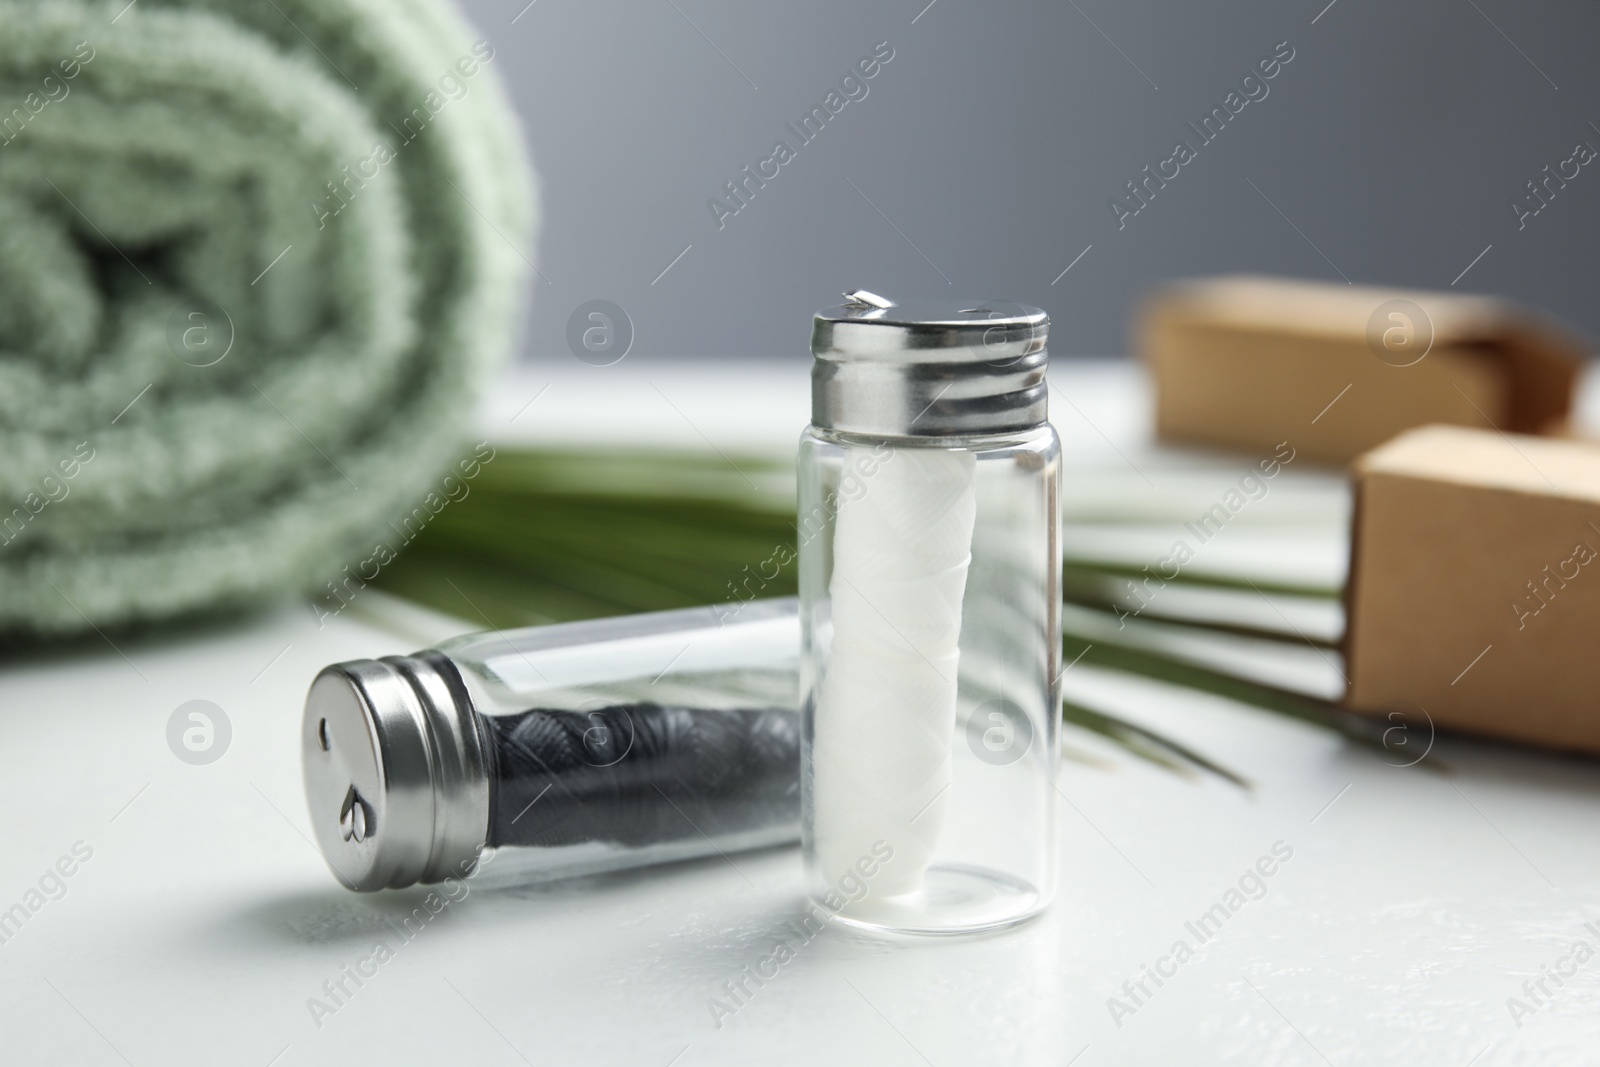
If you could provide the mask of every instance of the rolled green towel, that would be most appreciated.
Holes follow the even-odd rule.
[[[120,0],[0,2],[0,631],[65,632],[253,603],[343,581],[341,567],[403,542],[402,522],[471,450],[465,435],[476,391],[508,350],[532,255],[532,174],[495,70],[496,56],[442,0]]]

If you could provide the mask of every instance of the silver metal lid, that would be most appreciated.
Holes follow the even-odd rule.
[[[1006,301],[961,302],[947,299],[896,303],[861,289],[845,294],[846,304],[817,312],[813,326],[813,424],[826,429],[892,436],[937,437],[1001,433],[1029,429],[1047,420],[1046,347],[1050,319],[1041,309]]]
[[[334,873],[348,887],[362,892],[432,882],[471,873],[488,837],[489,779],[486,743],[461,678],[447,657],[433,651],[414,656],[352,661],[325,668],[314,681],[307,696],[302,740],[305,789],[317,842]]]

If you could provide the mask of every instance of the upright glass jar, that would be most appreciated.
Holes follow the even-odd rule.
[[[1003,302],[897,304],[857,291],[813,320],[813,419],[800,442],[798,523],[801,624],[802,834],[809,894],[824,914],[855,927],[904,933],[947,934],[996,928],[1026,919],[1046,908],[1055,891],[1061,586],[1058,518],[1059,440],[1047,420],[1047,315],[1035,308]]]

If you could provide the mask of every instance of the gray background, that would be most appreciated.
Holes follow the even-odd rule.
[[[1239,270],[1445,289],[1486,249],[1456,288],[1511,294],[1600,334],[1594,291],[1600,160],[1586,168],[1520,231],[1509,202],[1582,139],[1598,148],[1600,5],[1590,0],[1388,0],[1121,4],[1106,0],[906,0],[756,4],[717,0],[463,0],[513,91],[544,186],[539,265],[524,347],[531,359],[569,360],[565,322],[579,303],[602,297],[623,306],[635,325],[630,361],[709,356],[805,359],[809,314],[856,285],[894,296],[1004,297],[1044,306],[1054,318],[1054,355],[1106,355],[1128,351],[1130,315],[1141,294],[1165,278]],[[1155,165],[1213,107],[1282,40],[1296,57],[1142,212],[1119,231],[1108,202],[1145,164]],[[862,101],[851,103],[804,147],[786,131],[881,39],[896,50]],[[705,202],[782,137],[799,155],[720,231]]]

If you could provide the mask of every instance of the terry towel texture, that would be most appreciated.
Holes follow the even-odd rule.
[[[442,478],[459,454],[477,390],[508,349],[532,253],[532,174],[495,71],[495,55],[442,0],[117,0],[110,3],[0,2],[0,630],[68,631],[260,601],[341,580],[340,566],[368,555]]]

